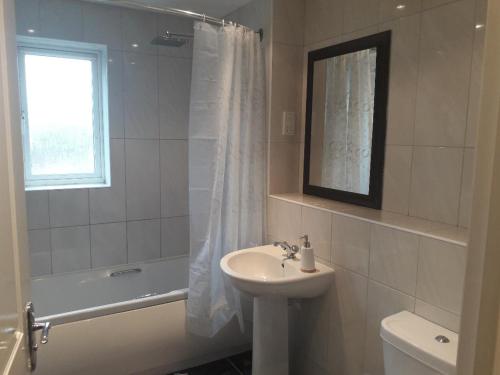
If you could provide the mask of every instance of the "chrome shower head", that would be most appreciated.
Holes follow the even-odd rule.
[[[156,45],[168,47],[180,47],[189,42],[190,42],[193,37],[192,35],[182,34],[171,33],[167,31],[167,32],[161,35],[155,37],[151,42],[151,44]]]

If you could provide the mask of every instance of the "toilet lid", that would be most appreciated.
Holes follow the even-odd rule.
[[[458,347],[458,335],[453,332],[407,311],[404,311],[388,317],[382,320],[380,334],[382,339],[399,350],[443,374],[455,374],[456,368],[456,362]]]

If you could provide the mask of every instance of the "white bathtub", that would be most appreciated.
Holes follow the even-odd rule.
[[[188,275],[188,260],[185,256],[177,258],[111,268],[43,277],[33,280],[33,297],[38,321],[51,321],[53,325],[49,338],[49,344],[40,346],[37,375],[75,375],[166,374],[242,351],[250,347],[249,338],[241,333],[237,324],[231,324],[212,340],[190,335],[186,329],[186,306]]]

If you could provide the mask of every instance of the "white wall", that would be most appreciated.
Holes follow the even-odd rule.
[[[109,86],[112,188],[27,192],[29,238],[31,244],[32,270],[33,276],[121,264],[188,253],[189,243],[187,160],[187,145],[192,43],[179,48],[153,46],[150,42],[160,32],[166,30],[192,34],[192,20],[70,0],[16,0],[18,34],[100,43],[108,45],[109,61]],[[27,33],[28,29],[36,30],[33,34]]]
[[[297,0],[289,1],[275,0],[273,23],[273,49],[272,104],[270,180],[271,193],[301,192],[304,138],[303,131],[294,136],[282,136],[281,131],[281,116],[283,111],[296,111],[304,123],[307,51],[387,30],[392,30],[391,67],[386,155],[384,175],[383,210],[468,228],[470,212],[473,162],[478,116],[479,90],[484,28],[474,27],[485,23],[485,0],[435,1],[403,1],[396,3],[385,0]],[[395,9],[398,4],[405,5],[404,9]]]
[[[292,340],[292,369],[295,374],[360,374],[383,375],[382,343],[379,335],[380,321],[385,317],[403,310],[410,311],[454,331],[459,331],[466,257],[466,243],[448,239],[440,226],[431,234],[425,225],[414,225],[415,220],[410,220],[412,225],[394,222],[390,225],[377,221],[377,215],[373,215],[371,220],[347,216],[339,211],[335,212],[301,205],[274,198],[269,198],[269,240],[287,240],[295,244],[302,233],[308,233],[318,261],[331,265],[335,270],[335,279],[329,291],[320,298],[302,301],[300,309],[292,312],[291,320]]]
[[[483,29],[474,26],[484,23],[484,0],[404,1],[366,0],[273,0],[272,77],[270,147],[270,192],[276,195],[269,199],[269,240],[287,240],[297,244],[299,235],[308,233],[319,261],[331,264],[336,270],[335,280],[329,292],[321,298],[302,302],[291,315],[292,374],[355,374],[384,375],[381,340],[379,334],[380,322],[384,317],[406,309],[455,331],[459,329],[466,257],[467,232],[462,227],[468,227],[478,111],[479,78],[482,58]],[[295,194],[301,190],[304,139],[305,81],[308,51],[389,29],[393,31],[390,86],[388,130],[384,179],[383,211],[376,211]],[[302,120],[302,130],[294,136],[281,135],[281,116],[283,111],[295,111]],[[402,10],[395,9],[397,4],[406,5]],[[338,211],[350,211],[350,218]],[[336,212],[325,208],[338,207]]]

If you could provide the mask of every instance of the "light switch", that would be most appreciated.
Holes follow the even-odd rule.
[[[287,111],[283,112],[282,125],[282,135],[290,136],[294,136],[296,133],[296,113],[294,112],[285,112]]]

